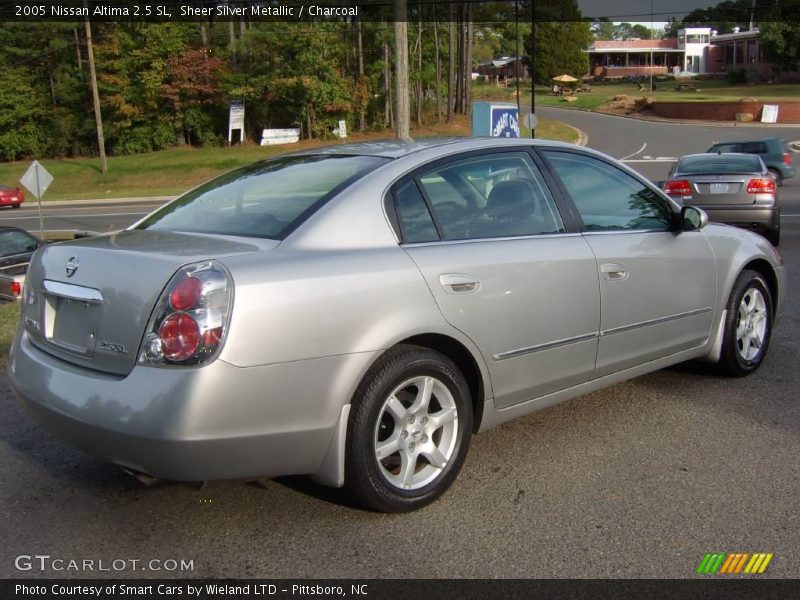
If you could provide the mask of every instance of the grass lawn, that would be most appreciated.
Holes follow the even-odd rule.
[[[21,307],[19,303],[0,303],[0,368],[4,369],[11,341],[16,330],[19,319]]]
[[[308,140],[297,144],[262,147],[255,145],[203,148],[182,147],[146,154],[108,157],[108,174],[104,176],[99,172],[99,160],[95,158],[63,159],[47,159],[40,161],[55,179],[43,199],[54,200],[175,195],[225,171],[280,153],[336,143],[331,140]],[[468,136],[471,128],[469,120],[461,116],[451,124],[443,124],[412,130],[412,135],[418,137],[445,136]],[[537,130],[537,136],[574,142],[577,137],[573,130],[561,123],[543,120]],[[15,185],[28,167],[29,160],[10,163],[0,163],[0,183]],[[392,138],[394,133],[387,131],[351,135],[347,141],[356,141]]]

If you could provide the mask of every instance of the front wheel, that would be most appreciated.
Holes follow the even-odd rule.
[[[405,512],[419,508],[435,500],[452,484],[463,464],[469,444],[472,424],[472,409],[469,389],[463,376],[453,362],[443,355],[430,349],[411,345],[400,345],[387,352],[368,372],[355,395],[348,427],[345,472],[346,485],[353,496],[368,508],[383,512]]]
[[[722,371],[729,376],[746,376],[756,371],[765,358],[770,340],[773,320],[773,307],[770,289],[761,274],[750,270],[745,270],[739,275],[732,289],[728,304],[720,364]]]

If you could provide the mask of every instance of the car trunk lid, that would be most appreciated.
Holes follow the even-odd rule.
[[[28,272],[28,284],[23,310],[24,325],[34,344],[43,350],[73,364],[118,375],[126,375],[136,363],[142,338],[154,306],[168,281],[182,265],[210,259],[243,254],[274,248],[279,242],[272,240],[241,240],[228,237],[145,230],[132,230],[116,234],[50,245],[41,250],[35,255]]]
[[[745,205],[755,203],[756,195],[747,193],[748,182],[752,179],[765,178],[756,175],[740,174],[725,174],[722,175],[694,176],[686,179],[690,182],[692,189],[691,196],[682,198],[684,203],[703,206],[720,205]],[[675,179],[683,179],[680,175],[676,175]]]

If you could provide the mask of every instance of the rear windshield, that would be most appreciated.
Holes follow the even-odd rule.
[[[718,155],[687,157],[682,159],[677,167],[676,172],[683,174],[705,174],[728,173],[738,173],[761,172],[762,168],[760,159],[755,156],[735,156],[722,154]]]
[[[5,230],[0,232],[0,256],[8,256],[32,252],[36,250],[38,246],[38,240],[25,232],[17,230]]]
[[[312,155],[283,157],[261,162],[230,172],[203,185],[151,215],[137,228],[281,239],[287,235],[334,195],[356,180],[389,160],[381,157],[336,155]]]

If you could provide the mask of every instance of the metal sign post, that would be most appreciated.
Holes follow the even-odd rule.
[[[47,189],[53,181],[53,177],[38,161],[34,160],[20,180],[20,183],[32,194],[37,198],[40,229],[40,237],[44,240],[44,235],[43,216],[41,199]]]

